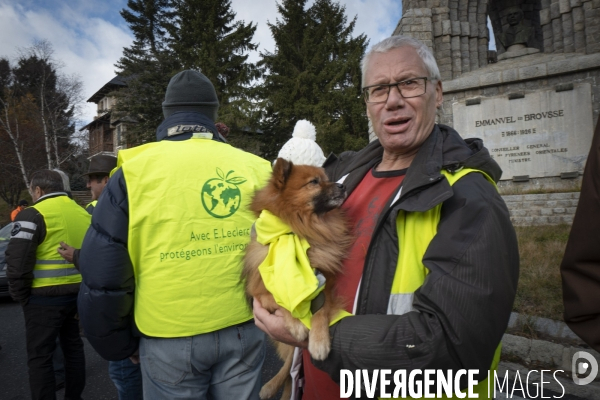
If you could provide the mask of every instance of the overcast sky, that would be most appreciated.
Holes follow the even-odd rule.
[[[34,40],[48,39],[54,47],[56,58],[64,63],[63,73],[79,75],[84,84],[84,95],[87,99],[115,75],[114,64],[121,55],[123,47],[129,46],[133,41],[131,33],[118,12],[126,6],[127,0],[0,0],[0,55],[11,59],[15,57],[17,48],[30,46]],[[401,17],[402,0],[340,0],[346,7],[346,13],[349,20],[357,15],[355,36],[365,32],[372,45],[391,35]],[[267,25],[268,21],[274,23],[278,15],[275,0],[232,0],[232,7],[237,19],[257,23],[257,28],[253,41],[258,44],[261,51],[274,49],[274,43]],[[96,112],[96,106],[90,103],[83,108],[82,120],[83,124],[91,121]],[[251,55],[251,61],[256,61],[259,57],[258,53]]]

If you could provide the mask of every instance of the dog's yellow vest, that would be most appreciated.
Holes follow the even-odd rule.
[[[307,256],[307,251],[310,247],[309,243],[292,232],[290,228],[280,219],[267,210],[263,210],[255,225],[258,242],[264,245],[269,245],[268,255],[258,268],[266,288],[273,296],[277,304],[289,311],[293,316],[301,321],[307,328],[311,329],[311,301],[324,289],[324,285],[320,284],[311,265]],[[342,309],[335,318],[330,321],[330,326],[350,314]]]

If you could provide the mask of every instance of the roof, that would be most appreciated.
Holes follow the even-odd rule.
[[[107,124],[105,123],[110,123],[110,116],[111,112],[109,111],[95,119],[91,122],[79,129],[79,131],[82,131],[91,127],[92,125],[102,123]]]
[[[119,118],[115,120],[111,123],[113,126],[118,124],[121,123],[135,123],[139,122],[135,119],[131,117],[126,115],[126,116]]]
[[[97,103],[110,92],[121,87],[128,86],[123,78],[119,76],[115,76],[112,80],[107,83],[86,101],[89,102]]]

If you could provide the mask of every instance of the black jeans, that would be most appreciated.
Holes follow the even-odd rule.
[[[85,386],[85,360],[83,342],[80,336],[78,321],[75,317],[77,312],[77,306],[75,302],[65,306],[50,306],[34,304],[27,304],[23,306],[26,328],[26,337],[31,395],[33,400],[44,399],[56,400],[55,388],[56,384],[52,359],[56,346],[56,338],[59,337],[64,356],[65,368],[65,400],[79,400]]]

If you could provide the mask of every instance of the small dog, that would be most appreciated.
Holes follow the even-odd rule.
[[[344,186],[329,181],[322,168],[306,165],[296,165],[279,157],[275,164],[271,178],[266,187],[256,192],[250,207],[257,217],[265,210],[269,211],[289,226],[295,235],[308,241],[310,245],[307,254],[311,266],[321,272],[326,279],[324,305],[311,317],[311,327],[310,332],[304,324],[278,305],[272,295],[267,291],[258,268],[268,255],[269,245],[263,245],[256,241],[256,232],[253,233],[244,257],[243,279],[245,279],[246,292],[250,305],[253,297],[257,298],[263,307],[272,313],[278,308],[284,312],[286,326],[292,335],[300,342],[308,338],[308,349],[312,357],[318,360],[323,360],[328,356],[330,349],[329,323],[343,307],[341,300],[336,296],[333,290],[336,275],[341,271],[342,262],[351,243],[348,225],[340,207],[346,196]],[[284,366],[273,379],[263,386],[259,397],[266,399],[274,396],[281,385],[286,383],[282,399],[288,399],[291,393],[291,381],[290,374],[294,347],[277,342],[277,352],[284,362]]]

